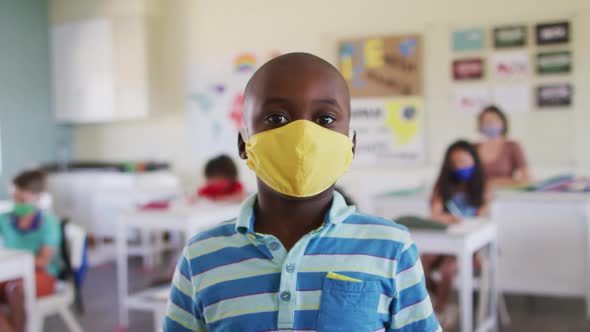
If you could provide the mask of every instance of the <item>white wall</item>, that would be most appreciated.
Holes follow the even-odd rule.
[[[451,110],[450,51],[450,32],[453,28],[506,23],[533,23],[537,21],[566,18],[573,22],[575,104],[572,112],[543,112],[511,116],[512,136],[521,141],[532,165],[590,168],[590,155],[586,146],[590,141],[590,36],[590,1],[586,0],[445,0],[378,0],[366,1],[322,0],[276,1],[254,0],[246,1],[224,0],[153,0],[146,4],[142,1],[89,0],[81,1],[51,0],[51,21],[59,22],[99,15],[120,16],[136,11],[145,11],[150,17],[147,23],[151,32],[149,53],[154,96],[152,103],[157,112],[147,120],[100,125],[78,126],[75,133],[76,157],[83,159],[115,159],[158,158],[171,160],[177,172],[186,177],[199,176],[201,161],[191,157],[184,105],[183,86],[187,65],[216,54],[256,51],[264,52],[276,49],[284,52],[297,50],[311,52],[336,63],[337,40],[350,37],[411,32],[422,32],[425,39],[425,82],[427,145],[427,163],[435,166],[449,142],[458,137],[477,138],[473,119]]]

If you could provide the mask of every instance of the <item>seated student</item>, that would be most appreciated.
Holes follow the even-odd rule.
[[[427,332],[440,331],[426,288],[417,249],[406,229],[390,221],[357,213],[334,188],[336,181],[347,169],[353,158],[355,137],[349,137],[350,97],[347,84],[337,69],[324,60],[306,53],[291,53],[274,58],[260,68],[247,84],[244,100],[246,127],[239,137],[240,156],[257,175],[258,193],[245,200],[238,217],[197,235],[189,241],[177,266],[168,302],[167,315],[163,324],[164,331],[283,331],[303,330],[334,331],[414,331]]]
[[[526,185],[530,183],[531,179],[530,172],[522,149],[518,143],[507,138],[509,122],[506,116],[500,109],[495,106],[489,106],[480,113],[478,119],[478,123],[479,129],[485,139],[476,145],[478,153],[484,166],[488,180],[493,188],[497,188]]]
[[[208,161],[205,166],[204,174],[206,179],[206,184],[200,188],[198,190],[197,194],[190,201],[195,202],[200,198],[206,198],[212,200],[235,200],[242,201],[244,192],[243,186],[238,179],[238,174],[236,165],[230,157],[226,155],[222,155]]]
[[[0,235],[6,248],[30,251],[35,257],[35,269],[36,291],[37,297],[47,296],[54,292],[55,279],[59,271],[59,266],[56,258],[61,239],[61,235],[59,221],[46,211],[39,210],[38,206],[41,194],[45,191],[45,173],[37,170],[23,172],[13,179],[14,190],[12,194],[14,205],[12,212],[0,215]],[[9,318],[1,318],[0,327],[3,327],[2,331],[24,331],[26,323],[24,300],[24,291],[22,279],[0,283],[0,302],[9,305]]]
[[[447,149],[439,176],[432,193],[431,202],[431,219],[449,224],[458,223],[464,218],[470,218],[484,215],[488,207],[489,200],[486,187],[484,170],[475,149],[468,141],[457,141]],[[447,306],[453,286],[453,279],[457,270],[457,262],[454,256],[426,254],[421,257],[427,282],[428,289],[434,294],[433,298],[434,308],[444,328],[450,328],[455,322],[457,313],[455,306]],[[431,277],[431,272],[437,268],[441,275],[440,283],[435,283]]]

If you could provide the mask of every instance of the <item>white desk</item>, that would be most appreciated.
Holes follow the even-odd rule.
[[[30,252],[5,249],[0,249],[0,281],[5,281],[22,278],[23,279],[25,295],[25,307],[27,315],[27,331],[32,332],[39,332],[38,318],[35,313],[36,297],[35,277],[34,258]]]
[[[452,255],[457,257],[459,264],[459,297],[461,317],[461,331],[468,332],[473,330],[473,256],[480,249],[489,246],[490,262],[490,315],[477,327],[476,331],[497,331],[497,286],[496,277],[497,271],[496,267],[497,255],[496,235],[497,229],[495,223],[484,221],[474,220],[451,226],[446,231],[425,230],[411,230],[411,234],[421,253]]]
[[[121,327],[127,327],[129,322],[128,309],[148,311],[155,313],[155,319],[161,319],[161,312],[157,303],[147,305],[145,299],[146,293],[141,293],[130,295],[128,288],[128,270],[127,261],[128,255],[127,230],[134,229],[161,231],[174,231],[181,232],[186,240],[201,231],[222,222],[238,216],[240,205],[234,204],[203,202],[194,206],[176,205],[169,210],[131,211],[122,214],[118,221],[116,241],[117,247],[117,276],[119,303],[119,322]],[[161,323],[157,323],[155,330],[159,330]]]
[[[498,279],[504,292],[537,295],[544,295],[564,297],[586,297],[587,316],[590,320],[590,194],[517,192],[499,192],[495,196],[491,212],[492,217],[498,224],[498,231],[500,254],[499,265],[500,271],[510,271],[510,273],[502,273]]]
[[[567,297],[582,297],[586,299],[587,316],[590,320],[590,193],[579,193],[523,192],[502,191],[495,193],[491,208],[491,218],[498,224],[499,270],[504,272],[499,274],[499,288],[505,293]],[[417,195],[407,196],[378,196],[374,198],[375,214],[387,218],[410,214],[425,216],[429,215],[428,200],[428,192]]]

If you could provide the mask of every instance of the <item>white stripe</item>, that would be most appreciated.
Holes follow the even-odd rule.
[[[373,239],[390,240],[399,242],[405,244],[411,240],[408,232],[394,227],[379,225],[364,225],[348,224],[344,223],[339,225],[326,235],[325,237],[347,238],[356,239]]]
[[[321,272],[332,271],[336,272],[341,271],[368,273],[386,278],[393,278],[397,265],[396,261],[383,258],[361,255],[310,255],[302,257],[300,272]]]
[[[396,278],[397,292],[398,293],[419,283],[422,281],[424,274],[422,266],[419,259],[417,260],[414,266],[398,274],[397,274]]]
[[[179,271],[175,271],[172,282],[175,287],[180,291],[192,299],[194,294],[192,293],[193,287],[192,283]]]
[[[378,313],[383,314],[389,314],[390,312],[390,307],[392,300],[393,299],[383,294],[380,294],[380,298],[378,308]]]
[[[432,305],[429,297],[427,295],[425,299],[418,303],[403,309],[395,315],[393,317],[393,329],[399,329],[405,326],[424,319],[430,317],[433,313]]]
[[[185,257],[190,260],[196,257],[208,254],[217,251],[221,249],[234,247],[236,248],[240,248],[245,246],[251,244],[251,242],[247,237],[240,233],[237,233],[230,236],[224,237],[213,237],[198,241],[189,245],[187,249],[188,253]]]
[[[280,272],[281,267],[266,259],[255,258],[236,263],[218,267],[193,277],[194,284],[198,286],[197,292],[212,285],[217,283],[251,277]]]
[[[278,310],[278,293],[266,294],[261,294],[246,296],[224,300],[214,304],[205,307],[204,312],[207,322],[212,323],[221,319],[254,313],[272,311]]]

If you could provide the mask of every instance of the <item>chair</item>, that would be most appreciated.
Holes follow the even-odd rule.
[[[61,224],[62,234],[62,239],[61,256],[65,267],[60,279],[64,280],[57,283],[55,293],[37,300],[36,312],[40,317],[40,329],[42,332],[44,320],[46,317],[58,314],[64,321],[66,325],[71,332],[83,332],[82,328],[71,311],[70,306],[75,303],[79,312],[83,312],[83,304],[80,290],[82,282],[84,279],[87,266],[86,247],[86,232],[80,227],[65,220]]]

